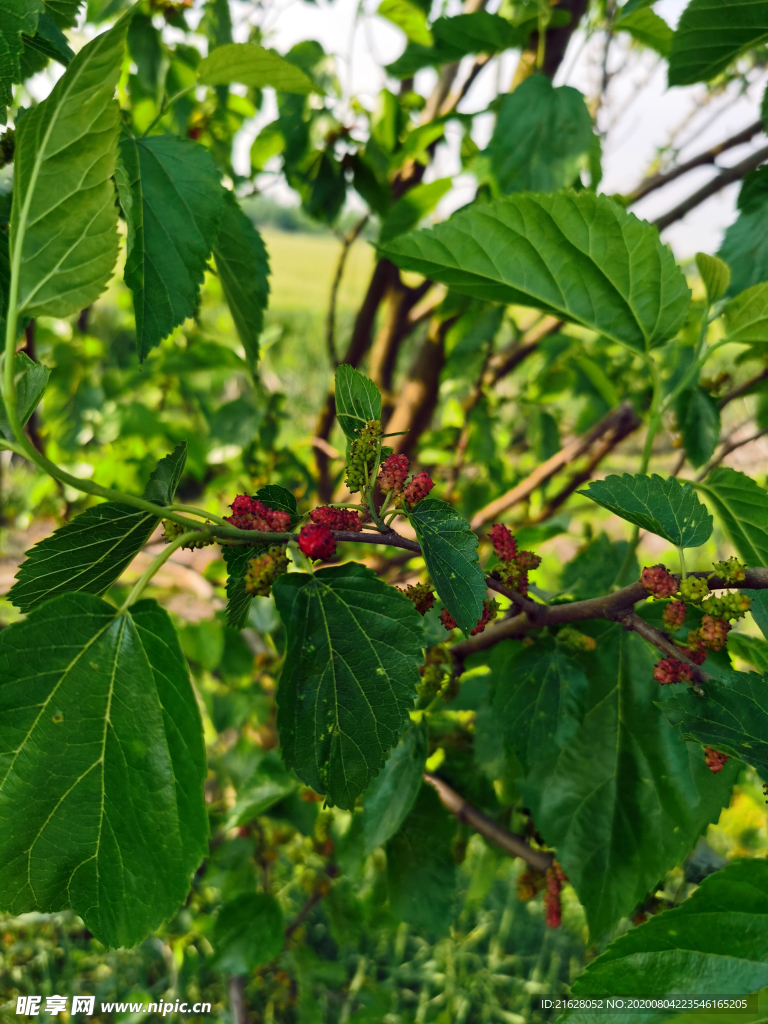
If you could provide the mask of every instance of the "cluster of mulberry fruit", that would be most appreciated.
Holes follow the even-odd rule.
[[[245,588],[252,596],[268,596],[274,582],[287,571],[289,561],[287,557],[285,546],[275,545],[269,548],[267,552],[258,557],[251,560],[244,577]]]
[[[728,760],[729,756],[714,749],[708,746],[704,746],[705,762],[707,766],[713,773],[717,773],[721,771]]]
[[[383,461],[380,468],[378,479],[379,486],[383,494],[392,491],[396,494],[402,494],[409,469],[409,459],[403,454],[392,454]]]
[[[495,524],[488,533],[500,562],[493,568],[491,575],[508,586],[516,590],[523,596],[527,596],[529,583],[529,572],[539,566],[542,558],[529,551],[517,551],[516,541],[506,526],[499,524]]]
[[[313,523],[324,525],[331,530],[358,532],[362,531],[362,522],[358,513],[352,510],[323,506],[312,510],[309,514]]]
[[[498,613],[498,604],[496,599],[483,601],[483,612],[475,627],[470,630],[470,635],[473,636],[483,632],[487,624],[494,619],[495,619]],[[457,627],[457,623],[451,614],[444,608],[440,616],[441,621],[447,631],[451,631]]]
[[[553,861],[552,865],[546,870],[546,890],[544,896],[545,916],[547,927],[558,928],[562,922],[561,892],[563,884],[567,882],[567,878],[557,861]]]
[[[290,525],[290,513],[283,511],[279,511],[271,509],[258,499],[245,495],[238,495],[234,500],[231,506],[233,514],[226,518],[230,524],[240,529],[264,532],[286,532]]]
[[[434,483],[426,471],[421,471],[413,476],[411,480],[405,488],[402,497],[403,500],[408,507],[412,507],[428,495],[434,486]]]
[[[362,427],[357,430],[358,437],[351,443],[346,482],[348,490],[352,493],[359,492],[366,484],[374,465],[380,442],[382,428],[380,420],[370,420]]]
[[[658,564],[651,567],[644,567],[641,574],[641,581],[646,590],[651,594],[660,599],[669,598],[678,591],[679,583],[668,571],[664,565]]]
[[[433,588],[428,584],[421,583],[413,585],[409,585],[404,589],[398,588],[415,606],[418,612],[423,616],[433,607],[435,600],[435,594]]]
[[[692,682],[692,670],[688,665],[676,658],[668,657],[660,660],[654,667],[654,679],[659,683],[664,685],[681,682]]]
[[[170,520],[163,521],[163,537],[166,542],[171,542],[187,531],[185,527]],[[208,546],[214,543],[214,539],[209,537],[198,539],[191,538],[181,546],[185,549],[196,549]]]
[[[301,528],[298,539],[298,545],[303,554],[313,560],[322,560],[326,561],[334,557],[336,550],[336,541],[331,531],[327,525],[320,523],[310,523]]]

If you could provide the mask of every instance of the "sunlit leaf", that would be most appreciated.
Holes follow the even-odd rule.
[[[198,75],[201,83],[211,85],[238,83],[258,88],[269,86],[290,93],[308,94],[316,88],[307,74],[294,64],[286,60],[273,51],[251,43],[229,43],[213,50],[198,66]]]

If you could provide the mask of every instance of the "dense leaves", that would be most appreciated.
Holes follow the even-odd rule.
[[[311,576],[298,572],[281,577],[274,587],[274,596],[287,633],[286,655],[278,690],[278,721],[284,758],[305,782],[328,797],[329,802],[348,809],[383,767],[389,750],[395,746],[414,701],[422,643],[422,624],[413,604],[360,564],[352,563],[317,571]]]
[[[59,596],[0,634],[0,822],[0,847],[4,867],[0,880],[0,903],[13,912],[61,910],[69,905],[107,946],[134,945],[176,910],[206,849],[207,825],[203,794],[205,763],[199,714],[177,638],[168,616],[153,602],[143,602],[123,614],[91,594]]]
[[[26,425],[44,393],[51,371],[45,366],[35,362],[23,351],[14,356],[14,371],[17,413],[22,426]],[[10,441],[14,441],[14,435],[8,419],[2,396],[0,396],[0,434]]]
[[[612,475],[601,481],[593,481],[583,493],[603,507],[624,519],[663,538],[678,547],[684,548],[697,547],[705,543],[712,533],[712,517],[688,483],[683,484],[672,477],[665,480],[656,474],[649,476],[624,474],[620,476]]]
[[[245,975],[256,967],[273,959],[281,950],[283,943],[283,913],[275,897],[267,893],[251,893],[242,895],[221,907],[215,923],[213,937],[217,965],[219,969],[235,975]]]
[[[365,796],[365,843],[367,852],[385,843],[397,832],[411,809],[421,787],[425,761],[427,756],[426,722],[409,727],[391,754],[383,770],[367,790]]]
[[[713,470],[702,483],[696,485],[714,510],[739,554],[749,565],[762,566],[768,564],[768,496],[763,488],[744,473],[722,466]]]
[[[400,237],[381,247],[381,252],[398,265],[449,285],[458,292],[489,301],[531,305],[604,333],[609,337],[639,351],[655,347],[674,335],[685,319],[690,293],[669,249],[661,245],[656,230],[605,198],[585,191],[514,196],[471,207],[434,228]]]
[[[336,412],[339,424],[347,438],[352,441],[358,437],[357,433],[368,421],[380,419],[382,406],[379,390],[373,382],[351,366],[343,363],[335,373],[335,396]]]
[[[768,38],[768,4],[763,0],[751,0],[747,4],[741,0],[690,0],[674,33],[669,58],[669,84],[673,86],[687,85],[713,78],[722,71],[744,50]]]
[[[199,64],[198,75],[201,83],[212,85],[224,85],[236,82],[259,88],[271,86],[284,92],[306,94],[314,89],[313,82],[301,68],[281,57],[275,52],[252,43],[228,43],[217,48]]]

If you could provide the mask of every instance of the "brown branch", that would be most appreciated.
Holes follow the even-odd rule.
[[[725,444],[721,452],[704,467],[696,477],[697,481],[703,480],[711,470],[721,463],[726,457],[734,451],[768,434],[768,428],[765,428],[745,439]]]
[[[490,360],[483,383],[484,387],[493,387],[504,377],[510,373],[526,358],[535,351],[541,340],[557,332],[563,326],[563,321],[552,316],[545,316],[532,327],[528,329],[520,340],[498,353]]]
[[[762,381],[768,379],[768,366],[758,374],[732,389],[719,399],[718,406],[721,409],[731,402],[749,393],[753,387]]]
[[[702,166],[713,165],[719,155],[730,149],[748,142],[756,135],[764,130],[762,121],[758,120],[734,135],[673,168],[665,172],[657,173],[644,179],[637,188],[625,197],[629,204],[635,203],[648,194],[666,185],[692,170]]]
[[[606,435],[624,431],[624,436],[639,425],[639,420],[631,404],[625,402],[616,409],[611,411],[584,435],[576,439],[538,467],[524,480],[477,512],[471,520],[472,529],[479,529],[531,495],[533,491],[544,484],[559,471],[587,452],[595,442]]]
[[[233,1024],[248,1024],[249,1020],[246,1004],[245,993],[245,977],[242,975],[234,975],[229,977],[229,993],[230,1011],[232,1018]]]
[[[726,169],[668,213],[653,222],[660,232],[682,218],[706,200],[730,184],[742,179],[750,172],[758,168],[762,163],[768,159],[768,147],[764,147],[732,167]]]
[[[328,312],[326,322],[326,343],[331,367],[335,370],[339,363],[336,353],[335,341],[336,309],[338,291],[341,283],[348,255],[352,246],[363,230],[369,219],[370,214],[366,214],[342,237],[342,246],[330,291]]]
[[[416,307],[432,286],[432,282],[428,280],[413,288],[406,285],[399,278],[391,284],[385,297],[386,315],[371,350],[369,376],[385,394],[390,393],[397,356],[402,343],[415,327],[410,317],[411,310]]]
[[[636,613],[633,611],[620,620],[627,630],[634,631],[645,640],[655,646],[666,655],[682,662],[690,669],[694,682],[699,683],[708,681],[711,677],[685,655],[666,634],[652,626]]]
[[[424,772],[424,780],[435,789],[444,806],[461,822],[471,825],[479,834],[511,856],[523,859],[533,868],[543,873],[550,867],[554,859],[554,855],[531,847],[525,838],[509,831],[469,803],[438,776],[430,772]]]

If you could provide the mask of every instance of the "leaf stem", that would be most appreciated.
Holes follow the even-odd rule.
[[[680,561],[681,573],[681,579],[685,580],[687,576],[684,553],[684,549],[680,546],[678,546],[678,552]]]
[[[167,100],[164,98],[159,112],[142,134],[141,138],[146,137],[149,133],[165,115],[174,103],[179,99],[191,91],[197,88],[198,83],[196,83],[179,91]]]
[[[118,614],[122,614],[131,606],[138,601],[149,583],[154,576],[176,550],[190,541],[211,537],[210,531],[197,529],[183,533],[170,542],[164,550],[156,556],[134,586],[123,604],[120,608]]]
[[[230,525],[226,520],[207,511],[199,509],[195,507],[182,504],[175,503],[165,506],[166,510],[180,512],[198,516],[225,527]]]

